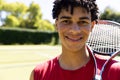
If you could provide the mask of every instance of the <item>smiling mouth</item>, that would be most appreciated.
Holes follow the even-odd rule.
[[[65,37],[65,38],[71,41],[76,42],[77,42],[83,39],[83,37],[75,38],[70,37],[66,36]]]

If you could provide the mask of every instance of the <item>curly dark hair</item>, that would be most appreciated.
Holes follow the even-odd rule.
[[[94,19],[97,23],[98,15],[99,11],[98,13],[98,7],[96,3],[96,0],[55,0],[54,3],[52,13],[53,19],[59,18],[58,17],[62,9],[66,9],[68,12],[68,8],[71,7],[71,14],[73,14],[73,11],[74,7],[82,7],[86,9],[87,11],[91,13],[91,20],[94,21]]]

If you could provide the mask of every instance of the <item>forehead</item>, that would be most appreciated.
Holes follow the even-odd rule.
[[[59,18],[61,16],[72,16],[81,17],[83,16],[86,17],[84,16],[91,17],[90,12],[88,12],[85,8],[79,7],[74,7],[72,11],[70,7],[67,9],[62,9],[58,17]]]

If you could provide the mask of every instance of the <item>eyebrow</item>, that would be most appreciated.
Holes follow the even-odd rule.
[[[71,19],[71,17],[69,16],[64,16],[60,17],[60,19]],[[89,20],[91,18],[87,17],[80,17],[79,20],[85,20],[83,19],[87,20],[85,19]]]
[[[60,19],[71,19],[71,17],[69,16],[64,16],[60,17]]]

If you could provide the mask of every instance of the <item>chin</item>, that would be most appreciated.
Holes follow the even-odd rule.
[[[79,46],[81,45],[77,46],[71,45],[73,46],[69,46],[67,47],[69,51],[73,52],[77,52],[81,50],[81,48],[82,50],[84,46]]]

